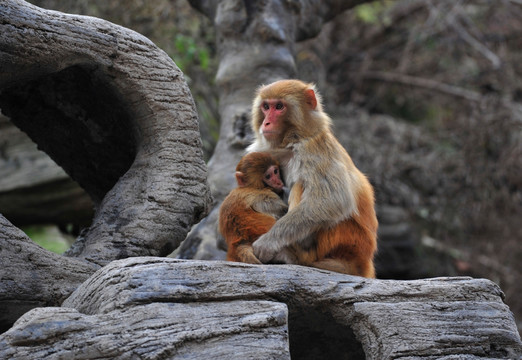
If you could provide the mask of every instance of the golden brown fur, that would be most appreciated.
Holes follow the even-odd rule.
[[[236,169],[236,175],[239,187],[231,191],[224,201],[220,208],[219,221],[219,230],[228,244],[227,260],[256,264],[262,263],[253,255],[252,243],[260,236],[268,231],[287,210],[287,206],[273,188],[269,187],[263,180],[267,170],[271,166],[279,166],[278,162],[267,153],[251,153],[243,156]]]
[[[248,151],[271,151],[281,159],[285,181],[290,190],[288,213],[276,222],[269,232],[261,236],[254,244],[254,252],[262,262],[267,262],[276,257],[278,253],[292,249],[297,257],[298,264],[367,277],[375,277],[373,258],[377,248],[377,222],[374,206],[373,189],[366,177],[356,168],[348,154],[331,132],[331,121],[323,111],[320,100],[313,86],[296,80],[284,80],[260,88],[254,101],[252,121],[256,139]]]

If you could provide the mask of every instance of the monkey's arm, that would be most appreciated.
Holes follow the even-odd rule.
[[[252,209],[253,209],[257,212],[267,214],[274,217],[276,219],[280,218],[287,213],[288,207],[284,201],[280,197],[270,190],[269,189],[269,194],[266,195],[263,201],[257,201],[251,205]]]
[[[235,252],[236,256],[239,262],[240,262],[251,264],[263,264],[254,256],[252,246],[249,244],[240,244],[236,246]]]
[[[269,261],[285,247],[308,240],[312,234],[322,228],[332,226],[349,217],[357,210],[356,198],[357,182],[342,164],[333,160],[326,164],[321,164],[320,168],[315,167],[301,170],[301,179],[292,188],[290,196],[290,210],[286,215],[279,219],[269,232],[261,236],[253,245],[256,256],[263,262]],[[302,196],[295,193],[302,190]],[[296,198],[299,202],[295,206]]]

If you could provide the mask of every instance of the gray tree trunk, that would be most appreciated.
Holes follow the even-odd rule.
[[[295,42],[316,36],[326,22],[342,11],[369,0],[306,0],[290,1],[276,0],[272,1],[212,0],[189,0],[190,4],[212,20],[216,30],[216,40],[219,57],[219,66],[216,76],[216,83],[219,89],[220,113],[220,136],[213,155],[209,162],[209,181],[216,204],[209,217],[195,228],[181,247],[178,256],[182,258],[211,259],[220,258],[224,259],[226,247],[223,241],[218,242],[217,222],[219,205],[230,190],[236,186],[234,170],[247,145],[253,141],[253,135],[250,128],[250,111],[256,87],[284,78],[292,78],[296,76],[295,52]]]
[[[80,236],[69,252],[70,259],[53,255],[34,245],[1,216],[0,227],[0,302],[0,317],[9,319],[32,306],[58,304],[84,279],[97,268],[115,259],[146,255],[165,256],[178,246],[192,226],[207,214],[211,200],[194,102],[181,72],[169,57],[146,38],[132,31],[96,18],[72,15],[42,9],[20,0],[2,0],[0,6],[0,109],[89,194],[95,206],[95,213],[90,228]]]
[[[173,359],[177,358],[200,359],[408,359],[518,359],[522,354],[522,344],[512,314],[502,300],[503,295],[497,285],[486,279],[448,278],[408,281],[372,280],[292,265],[270,265],[258,266],[226,262],[188,261],[149,257],[115,261],[99,271],[83,284],[58,308],[35,309],[23,316],[12,329],[0,336],[0,357],[16,359],[68,358],[81,359]]]

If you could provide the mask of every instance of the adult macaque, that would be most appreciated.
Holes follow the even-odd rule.
[[[313,85],[296,80],[282,80],[260,88],[254,101],[252,112],[252,124],[256,139],[247,151],[270,151],[280,159],[286,184],[290,189],[288,213],[278,220],[268,233],[262,235],[253,245],[254,253],[262,263],[269,262],[288,247],[297,255],[297,263],[318,268],[367,277],[375,277],[373,260],[377,247],[376,237],[378,224],[374,208],[374,196],[373,189],[366,177],[355,166],[350,157],[331,132],[331,120],[323,111],[320,99]]]
[[[276,220],[285,214],[288,208],[278,194],[282,194],[284,185],[280,175],[279,162],[268,153],[254,152],[244,156],[237,165],[235,173],[238,187],[232,190],[220,207],[219,220],[219,231],[224,237],[228,245],[227,260],[256,264],[262,263],[253,255],[252,244],[259,236],[265,233],[275,224]]]

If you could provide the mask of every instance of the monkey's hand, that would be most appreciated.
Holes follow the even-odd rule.
[[[263,263],[267,263],[275,258],[278,253],[283,249],[278,246],[277,241],[276,241],[270,237],[268,233],[258,238],[253,244],[253,249],[254,253],[259,260]]]

